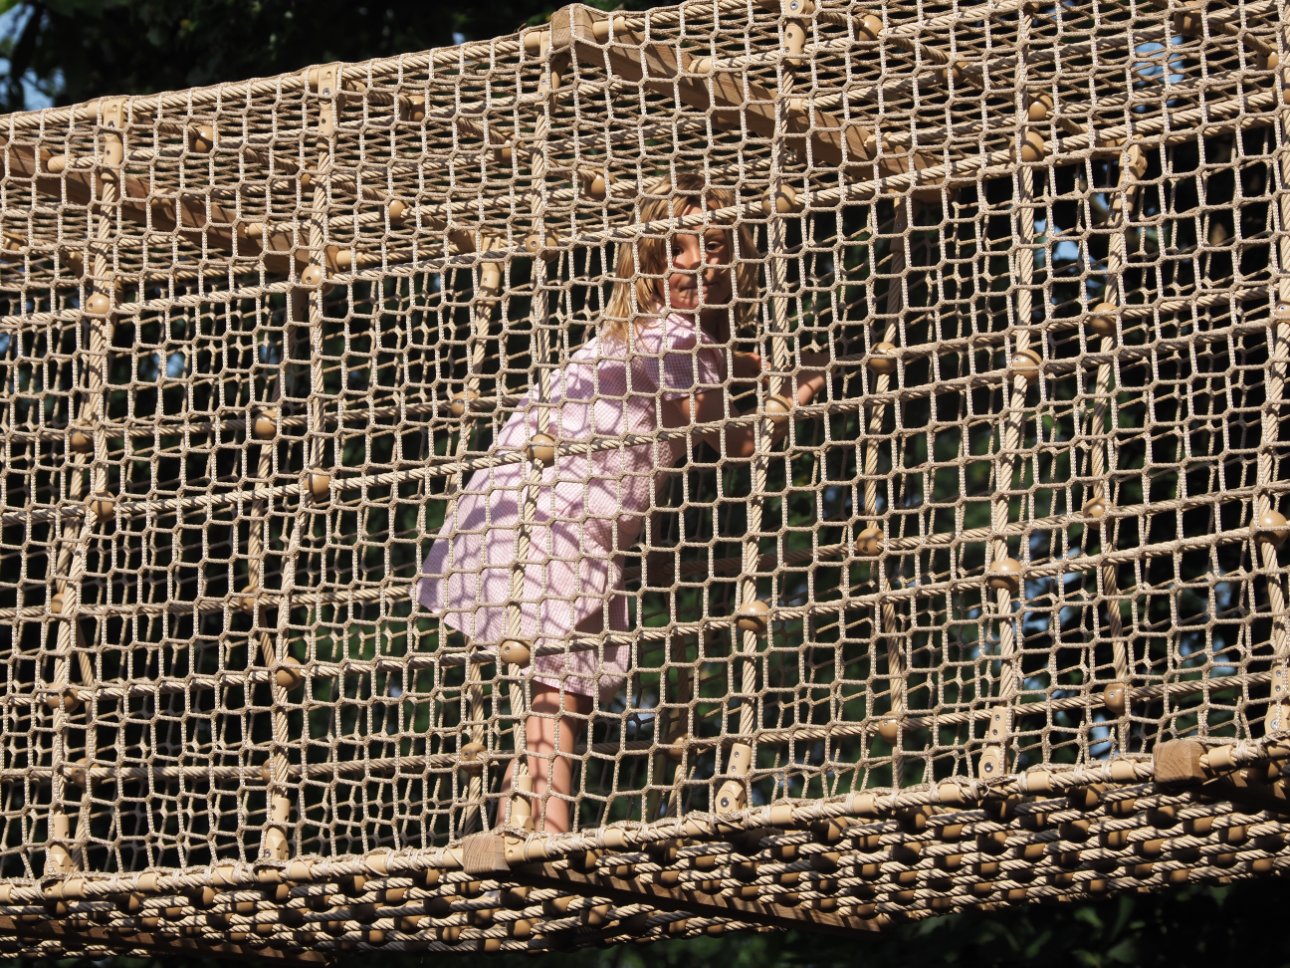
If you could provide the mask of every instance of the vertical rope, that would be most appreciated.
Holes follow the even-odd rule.
[[[261,857],[281,860],[290,854],[289,750],[291,742],[288,714],[290,675],[278,676],[276,667],[285,663],[290,632],[291,601],[308,521],[308,501],[325,502],[330,497],[331,475],[324,470],[325,442],[322,432],[325,425],[324,312],[327,257],[325,252],[327,213],[331,198],[331,178],[335,157],[341,75],[339,66],[311,69],[306,76],[316,95],[316,170],[312,173],[307,242],[310,264],[300,270],[300,282],[306,289],[294,291],[288,303],[293,315],[289,323],[307,322],[310,350],[310,375],[306,409],[305,468],[301,498],[287,536],[274,643],[264,636],[260,640],[264,661],[270,663],[271,726],[272,740],[268,762],[268,790],[269,818],[261,845]]]
[[[1087,536],[1104,546],[1107,528],[1105,518],[1111,499],[1107,486],[1108,474],[1115,466],[1115,452],[1107,432],[1114,396],[1112,389],[1113,367],[1110,357],[1115,345],[1115,318],[1125,299],[1123,276],[1127,255],[1128,224],[1135,213],[1142,177],[1146,173],[1147,159],[1139,145],[1127,145],[1121,154],[1119,175],[1108,221],[1109,240],[1105,297],[1107,303],[1090,317],[1090,329],[1098,338],[1098,351],[1104,357],[1097,365],[1091,424],[1096,439],[1090,453],[1091,497],[1082,508],[1089,522]],[[1104,605],[1112,648],[1112,658],[1115,680],[1103,693],[1108,710],[1118,719],[1115,732],[1118,751],[1128,751],[1129,719],[1127,700],[1132,672],[1129,649],[1121,619],[1116,564],[1103,559],[1099,565],[1099,587],[1096,602]]]
[[[112,517],[113,502],[108,491],[108,432],[105,424],[109,375],[108,349],[112,338],[116,282],[109,253],[113,252],[120,197],[119,181],[124,154],[125,102],[119,98],[101,101],[93,184],[94,200],[90,210],[95,242],[86,253],[85,264],[90,267],[90,285],[82,306],[88,325],[89,346],[84,358],[85,389],[78,406],[78,424],[89,431],[92,447],[90,455],[72,449],[69,497],[77,501],[84,495],[82,468],[89,462],[90,494],[74,542],[63,539],[57,552],[56,581],[59,619],[49,703],[52,709],[51,794],[46,873],[77,869],[66,805],[67,785],[64,766],[68,759],[67,736],[71,711],[79,704],[70,691],[70,663],[74,656],[85,685],[93,678],[80,627],[79,611],[90,546],[96,534]],[[83,842],[86,832],[78,829],[74,840]]]
[[[864,450],[864,517],[868,523],[857,539],[861,553],[881,555],[883,540],[878,511],[878,465],[888,407],[885,396],[891,388],[896,362],[890,355],[897,337],[899,315],[906,302],[906,271],[908,258],[911,198],[896,198],[892,224],[893,243],[890,252],[890,276],[886,296],[882,337],[872,348],[871,364],[875,374],[874,390],[880,402],[866,403],[867,417]],[[874,609],[874,641],[884,643],[890,709],[878,726],[885,739],[895,748],[899,741],[900,725],[907,710],[907,666],[895,609],[890,597],[892,564],[884,557],[877,559],[873,570],[877,580],[880,602]],[[874,205],[870,218],[877,219],[877,209]]]
[[[517,535],[515,557],[510,576],[510,597],[506,612],[507,637],[517,640],[521,639],[525,568],[529,560],[535,512],[547,456],[554,460],[554,443],[548,455],[544,442],[551,440],[549,402],[551,381],[547,281],[547,258],[551,251],[545,220],[549,191],[547,179],[551,124],[562,70],[568,69],[567,56],[559,54],[548,57],[536,101],[539,111],[535,124],[534,141],[538,147],[529,157],[533,191],[530,197],[531,232],[528,247],[533,252],[531,317],[533,330],[532,361],[537,377],[536,415],[537,431],[530,448],[520,500],[523,510]],[[531,679],[515,676],[510,680],[509,695],[514,725],[517,789],[528,773],[526,723]]]
[[[450,481],[444,519],[447,523],[454,518],[465,476],[464,461],[476,428],[477,412],[472,403],[479,398],[486,345],[494,310],[499,300],[501,289],[501,267],[499,261],[489,260],[481,263],[478,269],[478,282],[471,311],[472,327],[468,342],[468,367],[465,385],[460,400],[462,426],[459,431],[455,455],[460,465]],[[466,667],[466,687],[469,722],[469,742],[479,744],[483,742],[486,728],[481,670],[474,643],[470,642],[471,658]],[[470,776],[467,787],[462,826],[463,833],[471,833],[477,824],[487,822],[483,795],[488,779],[482,772]]]
[[[790,328],[787,271],[787,214],[780,211],[779,198],[785,193],[790,106],[796,81],[795,70],[788,58],[780,59],[773,139],[771,148],[767,213],[768,284],[770,311],[768,333],[773,394],[790,399],[794,396],[791,352],[788,341]],[[742,567],[738,590],[737,610],[745,611],[758,601],[757,578],[760,556],[760,538],[764,524],[767,477],[774,444],[774,422],[766,413],[764,392],[758,383],[758,407],[764,416],[755,426],[755,452],[751,462],[747,531],[742,543]],[[755,623],[748,623],[740,633],[738,649],[740,702],[737,734],[744,742],[752,736],[756,725],[756,659],[763,635],[771,635],[771,628],[755,629]],[[780,23],[782,35],[802,25],[795,20]]]
[[[1005,382],[1000,447],[994,457],[994,492],[991,503],[991,536],[987,544],[987,585],[994,590],[993,602],[985,595],[999,630],[999,683],[988,721],[986,743],[978,763],[978,774],[984,779],[996,779],[1006,771],[1013,726],[1011,713],[1019,692],[1020,681],[1017,637],[1020,610],[1024,608],[1024,576],[1019,560],[1011,558],[1005,534],[1009,521],[1011,493],[1020,468],[1020,455],[1029,379],[1023,368],[1010,365]],[[1013,179],[1016,191],[1012,207],[1014,231],[1018,242],[1009,261],[1016,282],[1010,361],[1025,359],[1030,349],[1033,296],[1035,229],[1035,176],[1033,166],[1026,164],[1028,139],[1025,58],[1017,59],[1015,130],[1017,151],[1023,162]],[[1023,8],[1018,17],[1018,50],[1028,49],[1032,17]]]

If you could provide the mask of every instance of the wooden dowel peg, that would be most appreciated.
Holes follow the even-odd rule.
[[[517,640],[506,640],[499,646],[498,656],[504,663],[521,668],[529,665],[531,657],[531,651],[527,643]]]
[[[991,589],[1006,591],[1014,595],[1018,593],[1020,589],[1023,569],[1021,563],[1015,559],[1008,557],[1003,557],[992,562],[986,574],[987,583]]]
[[[785,395],[775,395],[767,398],[763,408],[764,413],[772,422],[772,437],[777,440],[783,438],[787,433],[791,420],[793,408],[793,404]]]
[[[115,500],[109,495],[99,495],[89,500],[88,509],[95,522],[99,524],[105,524],[113,520],[115,516]]]
[[[683,735],[675,738],[670,745],[663,747],[663,750],[668,759],[676,763],[684,762],[688,748],[688,737]]]
[[[1046,121],[1051,115],[1053,108],[1053,98],[1046,92],[1042,92],[1029,99],[1027,106],[1027,116],[1029,121],[1037,124]]]
[[[1204,0],[1198,1],[1180,3],[1181,9],[1176,10],[1173,16],[1173,26],[1176,32],[1186,37],[1198,37],[1203,35],[1205,31],[1205,15]]]
[[[865,557],[872,557],[880,554],[883,548],[884,538],[883,532],[877,527],[869,524],[856,535],[854,546],[856,554]]]
[[[855,28],[857,40],[870,43],[880,41],[884,28],[884,23],[880,17],[872,13],[866,13],[862,11],[857,11],[851,14],[851,21]]]
[[[1284,545],[1290,534],[1286,517],[1276,510],[1272,509],[1262,514],[1255,523],[1255,531],[1259,540],[1279,549]]]
[[[111,312],[112,302],[110,296],[104,292],[96,291],[89,296],[85,303],[85,312],[89,315],[99,317],[107,316]]]
[[[901,733],[901,723],[897,717],[887,717],[880,720],[877,727],[878,734],[888,744],[894,746],[899,740]]]
[[[1113,338],[1117,331],[1117,319],[1119,312],[1119,307],[1109,302],[1100,302],[1092,311],[1088,317],[1088,324],[1090,331],[1098,337],[1107,338]]]
[[[1028,385],[1034,385],[1039,379],[1043,361],[1039,354],[1033,349],[1025,349],[1014,354],[1010,360],[1008,370],[1011,377],[1023,379]]]
[[[526,449],[528,460],[544,467],[550,467],[555,461],[557,444],[553,437],[545,433],[536,433],[531,437]]]
[[[45,704],[51,711],[58,710],[69,714],[79,709],[81,705],[80,699],[70,686],[60,691],[48,694],[45,700]]]
[[[540,258],[548,262],[554,261],[560,255],[560,240],[553,232],[542,235],[534,233],[527,236],[524,243],[525,251],[534,258]]]
[[[305,489],[317,503],[324,503],[330,499],[332,481],[331,476],[324,472],[315,470],[307,473],[304,483]]]
[[[767,630],[771,609],[768,603],[760,600],[753,600],[740,606],[736,616],[736,628],[743,632],[749,632],[759,635],[765,634]]]
[[[870,370],[877,374],[892,374],[897,370],[896,346],[888,342],[877,342],[872,348],[867,364]]]
[[[511,910],[525,910],[528,906],[532,888],[524,885],[508,885],[502,889],[500,897],[503,906]]]
[[[1021,160],[1025,163],[1036,163],[1042,161],[1047,155],[1048,147],[1042,136],[1037,132],[1032,130],[1025,133],[1020,146]]]
[[[1123,715],[1126,709],[1129,692],[1129,688],[1124,682],[1112,682],[1106,686],[1103,692],[1103,703],[1108,712],[1112,715],[1117,716]]]
[[[460,419],[470,411],[474,402],[478,398],[478,394],[470,390],[463,390],[453,395],[450,400],[449,405],[449,411],[453,417]]]
[[[214,128],[207,123],[188,128],[187,145],[189,151],[198,154],[207,154],[213,150],[216,136]]]
[[[424,95],[413,94],[400,97],[398,105],[400,119],[411,122],[422,122],[425,117],[425,106],[426,100]]]
[[[254,585],[248,584],[243,586],[236,596],[235,603],[242,612],[249,614],[255,614],[260,607],[260,589]]]
[[[273,440],[277,435],[278,430],[276,414],[267,410],[263,410],[256,413],[252,420],[252,435],[256,440],[265,441]]]
[[[1107,510],[1107,502],[1102,497],[1094,497],[1087,501],[1081,508],[1081,514],[1085,517],[1094,520],[1098,520],[1106,516]]]
[[[87,790],[91,779],[90,764],[84,760],[66,764],[63,768],[63,773],[68,783],[80,790]]]
[[[609,181],[605,173],[598,171],[581,171],[579,175],[579,180],[585,193],[591,198],[598,201],[602,201],[607,197]]]
[[[766,214],[773,214],[786,215],[800,213],[804,207],[795,189],[787,183],[780,183],[768,195],[762,206],[763,210]]]
[[[1067,793],[1067,800],[1072,808],[1082,810],[1093,810],[1103,802],[1107,787],[1103,784],[1089,784],[1070,788]]]

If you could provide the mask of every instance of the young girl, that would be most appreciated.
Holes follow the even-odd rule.
[[[721,420],[729,415],[725,389],[731,379],[756,379],[763,371],[758,355],[729,350],[732,329],[757,312],[759,255],[749,229],[741,224],[736,231],[719,224],[621,244],[615,284],[599,334],[577,350],[551,380],[545,401],[534,387],[502,428],[494,451],[522,451],[539,428],[538,411],[547,407],[547,433],[561,445],[597,438],[641,434]],[[628,612],[622,561],[661,496],[662,475],[692,449],[694,439],[682,436],[652,443],[621,444],[583,454],[562,453],[542,472],[523,570],[520,639],[536,648],[606,631],[626,631]],[[528,467],[522,462],[474,472],[426,558],[416,594],[419,601],[477,646],[492,649],[508,637],[506,623]],[[598,699],[606,704],[625,682],[630,657],[627,645],[615,644],[534,658],[531,669],[531,704],[525,727],[527,771],[531,779],[535,828],[557,833],[568,831],[572,770],[570,755]],[[730,192],[709,187],[696,174],[654,184],[640,208],[644,223],[732,206]],[[754,430],[750,426],[713,429],[694,435],[727,456],[747,458],[754,453]],[[824,372],[802,372],[797,377],[796,402],[808,404],[826,381]],[[502,786],[509,791],[514,761]]]

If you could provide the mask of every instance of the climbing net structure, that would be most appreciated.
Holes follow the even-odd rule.
[[[694,0],[639,15],[566,7],[548,25],[484,43],[176,93],[113,99],[0,119],[0,899],[0,950],[36,954],[190,950],[324,961],[359,948],[503,950],[801,925],[859,933],[934,913],[1276,873],[1286,868],[1290,690],[1285,568],[1290,312],[1290,51],[1280,2]],[[501,427],[536,399],[603,319],[619,249],[716,221],[751,232],[760,293],[720,353],[759,352],[768,378],[725,388],[726,416],[697,430],[753,434],[752,458],[723,457],[689,427],[499,444]],[[621,548],[627,627],[559,641],[470,642],[413,602],[420,566],[472,474],[522,464],[522,528],[531,527],[543,474],[662,440],[682,449],[634,545]],[[613,646],[630,654],[627,685],[596,704],[574,757],[571,832],[535,831],[502,775],[523,739],[535,658],[549,653],[602,656]],[[645,220],[651,188],[690,171],[731,195],[720,211]],[[803,353],[828,356],[830,383],[811,403],[784,410]]]

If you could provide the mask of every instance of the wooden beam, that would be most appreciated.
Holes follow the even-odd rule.
[[[588,67],[602,67],[609,75],[663,94],[672,94],[688,107],[709,117],[717,128],[749,131],[769,138],[776,136],[780,94],[732,70],[715,69],[706,59],[696,59],[670,44],[648,41],[643,33],[627,28],[621,19],[613,21],[612,37],[607,15],[576,3],[558,11],[552,16],[547,52],[552,58],[569,57]],[[927,167],[932,163],[921,153],[891,152],[885,143],[879,144],[874,130],[861,122],[812,107],[806,99],[793,98],[786,113],[790,140],[809,150],[815,163],[844,168],[855,178],[859,167],[874,169],[877,177],[888,177]]]

